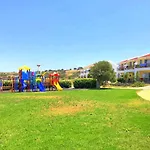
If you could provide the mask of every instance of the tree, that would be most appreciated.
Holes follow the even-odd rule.
[[[114,69],[113,68],[111,64],[107,61],[100,61],[97,63],[91,68],[90,73],[94,79],[95,78],[97,81],[97,88],[100,88],[100,84],[101,86],[104,82],[105,81],[114,81],[116,76],[115,75]]]
[[[78,67],[77,70],[82,70],[84,68],[82,67]]]
[[[136,71],[136,79],[134,80],[139,81],[140,77],[138,76],[140,76],[138,71],[137,73]]]
[[[127,71],[124,75],[125,82],[127,83],[129,78],[129,73]]]
[[[92,76],[90,72],[88,75],[88,78],[92,78]]]

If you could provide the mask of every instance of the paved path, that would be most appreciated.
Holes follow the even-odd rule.
[[[117,86],[111,87],[112,86],[106,88],[119,89],[132,89],[139,90],[150,89],[150,86],[140,87],[125,87]]]
[[[117,87],[118,89],[132,89],[139,90],[137,93],[139,96],[146,100],[150,101],[150,84],[149,86],[141,87]],[[112,87],[112,88],[116,88],[116,87]]]
[[[137,92],[137,94],[141,97],[146,100],[149,100],[150,102],[150,86],[145,86],[147,87],[143,87],[141,91]]]

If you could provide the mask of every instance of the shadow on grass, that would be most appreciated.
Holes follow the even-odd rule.
[[[71,90],[69,91],[74,90],[116,90],[113,88],[98,88],[100,89],[96,88],[71,88],[67,89],[69,88],[64,88],[65,91],[67,91]]]
[[[100,89],[96,88],[92,89],[94,88],[92,88],[87,90],[113,90],[113,88],[98,88]]]
[[[71,89],[64,89],[67,90],[114,90],[114,88],[98,88],[100,89],[96,88],[75,88]]]

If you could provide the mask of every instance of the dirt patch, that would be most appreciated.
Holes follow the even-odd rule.
[[[132,101],[127,103],[126,105],[130,107],[138,107],[144,104],[144,102],[140,100],[134,100]]]
[[[57,115],[68,114],[72,114],[83,111],[83,108],[80,106],[64,106],[62,107],[50,108],[50,110],[53,115]]]
[[[149,101],[145,101],[141,99],[136,99],[134,100],[133,100],[127,103],[121,104],[121,107],[123,107],[127,109],[127,111],[129,107],[129,109],[132,108],[130,109],[135,109],[136,111],[142,109],[140,108],[144,108],[150,104]]]
[[[114,112],[118,111],[118,109],[116,105],[114,104],[110,104],[106,106],[108,107],[110,112]]]
[[[70,105],[75,106],[85,107],[88,108],[86,107],[91,108],[97,105],[97,103],[93,101],[78,101],[80,102],[75,101],[74,102],[70,102]]]
[[[24,96],[20,98],[27,99],[59,99],[61,97],[59,96]]]
[[[44,100],[57,99],[57,100],[63,98],[60,96],[20,96],[18,97],[19,96],[15,97],[17,99],[16,102],[19,102],[23,100],[30,100],[28,99],[33,100]]]
[[[58,104],[56,106],[52,106],[47,109],[45,108],[42,110],[42,114],[50,116],[65,115],[71,115],[75,114],[79,112],[87,111],[88,110],[92,110],[93,107],[94,109],[95,104],[90,101],[86,102],[88,101],[76,102],[71,102],[67,104],[66,104],[62,101],[58,101]]]
[[[145,114],[150,114],[150,108],[141,108],[140,111],[141,112]]]
[[[150,114],[150,110],[149,105],[150,107],[150,102],[149,101],[141,100],[143,99],[139,99],[135,100],[132,100],[132,101],[122,105],[124,106],[122,107],[128,108],[126,109],[130,108],[135,110],[136,111],[147,114]]]

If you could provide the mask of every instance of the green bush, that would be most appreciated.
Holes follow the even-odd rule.
[[[81,78],[83,79],[78,79],[74,80],[74,84],[73,82],[75,88],[96,88],[96,80],[94,79],[90,79],[92,78],[87,79]]]
[[[113,86],[119,86],[126,87],[132,85],[129,83],[125,83],[118,82],[110,84]]]
[[[66,80],[62,80],[59,82],[61,87],[64,88],[70,88],[71,86],[71,81]]]
[[[12,82],[8,80],[3,82],[3,86],[11,86],[12,84]]]
[[[128,87],[126,86],[135,87],[144,87],[145,85],[145,83],[143,82],[138,81],[136,82],[132,83],[134,84],[128,83],[122,83],[120,82],[110,84],[113,86],[117,86]]]
[[[117,81],[121,83],[125,83],[125,79],[123,78],[118,78]]]
[[[145,85],[145,83],[143,82],[138,81],[134,83],[130,86],[135,87],[144,87]]]

